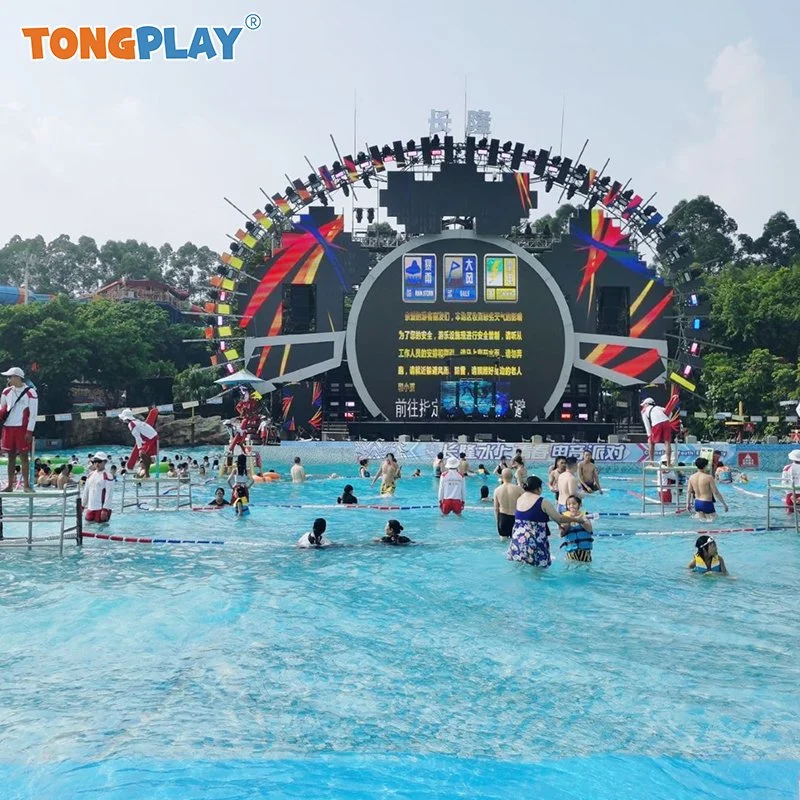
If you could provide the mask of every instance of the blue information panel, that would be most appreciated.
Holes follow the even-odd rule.
[[[443,264],[443,274],[444,302],[477,302],[477,254],[445,254]]]
[[[421,302],[434,303],[437,298],[437,260],[434,254],[414,254],[403,255],[403,298],[405,302]]]

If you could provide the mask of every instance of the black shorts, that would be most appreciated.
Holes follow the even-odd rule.
[[[515,520],[515,516],[498,512],[497,519],[497,526],[498,534],[503,537],[510,537],[512,534]]]

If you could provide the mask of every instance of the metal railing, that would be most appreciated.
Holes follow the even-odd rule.
[[[60,554],[63,554],[64,542],[72,540],[81,546],[83,534],[80,495],[80,490],[76,488],[69,488],[58,491],[14,492],[0,494],[0,547],[5,548],[18,547],[31,548],[41,546],[58,546]],[[36,535],[34,527],[36,524],[58,522],[58,534]],[[10,522],[13,526],[21,522],[28,528],[25,535],[10,535],[7,526]],[[38,512],[36,506],[48,501],[52,507]],[[67,520],[74,506],[74,524],[68,525]],[[22,505],[24,511],[12,507]],[[74,500],[74,504],[68,501]]]
[[[787,512],[793,515],[795,532],[800,534],[800,509],[798,505],[800,488],[791,480],[788,484],[783,477],[780,478],[767,478],[767,519],[766,524],[768,530],[772,528],[771,512],[780,509],[784,517]],[[782,501],[774,506],[773,499],[777,493]],[[787,496],[791,497],[792,501],[791,505],[787,503]],[[778,524],[777,528],[787,527]]]
[[[192,486],[190,478],[174,478],[166,477],[156,473],[155,477],[141,479],[127,472],[122,478],[121,513],[131,508],[142,509],[146,506],[147,510],[164,511],[177,511],[186,507],[192,508]],[[133,489],[133,497],[131,500],[131,489]]]

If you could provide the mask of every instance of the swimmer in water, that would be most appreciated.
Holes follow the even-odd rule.
[[[716,542],[712,536],[704,534],[698,537],[695,543],[696,553],[693,559],[688,565],[688,569],[699,574],[714,574],[729,575],[724,560],[719,554]]]
[[[377,480],[381,479],[380,495],[394,495],[396,488],[396,484],[399,474],[399,468],[395,459],[392,453],[388,453],[379,470],[373,479],[370,485],[373,487]]]
[[[297,546],[301,548],[319,548],[332,545],[332,542],[324,535],[328,524],[324,518],[315,519],[312,527],[312,531],[303,534],[298,541]]]
[[[480,488],[480,502],[484,503],[493,502],[489,495],[489,488],[486,484],[482,484]]]
[[[368,469],[369,463],[369,459],[364,458],[359,461],[359,477],[364,478],[369,478],[370,474]]]
[[[402,545],[414,542],[408,537],[401,535],[404,528],[397,519],[391,519],[386,524],[384,536],[376,540],[377,542],[390,545]]]
[[[567,560],[588,563],[592,562],[592,548],[593,544],[592,525],[581,510],[582,502],[581,498],[575,495],[571,495],[567,498],[566,509],[562,514],[570,520],[560,526],[562,541],[561,547],[565,547]]]
[[[220,487],[216,489],[214,497],[209,503],[208,506],[214,508],[221,508],[230,505],[230,503],[225,497],[225,490]]]
[[[249,512],[249,492],[247,486],[243,484],[238,484],[233,487],[232,503],[231,503],[237,516],[243,516]]]
[[[687,496],[687,510],[692,511],[692,501],[694,501],[695,518],[701,521],[713,521],[717,515],[714,502],[715,498],[722,503],[726,513],[729,509],[727,503],[721,494],[712,476],[706,472],[709,463],[708,459],[701,457],[695,460],[697,471],[689,478]]]
[[[354,488],[352,485],[348,484],[344,486],[342,495],[337,498],[337,503],[345,505],[357,505],[358,503],[357,497],[353,494]]]

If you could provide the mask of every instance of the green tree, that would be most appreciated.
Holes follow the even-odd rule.
[[[534,221],[531,225],[532,232],[537,234],[559,236],[568,230],[569,222],[570,218],[577,212],[577,208],[573,205],[568,203],[560,205],[554,214],[546,214]]]
[[[715,272],[734,258],[736,247],[733,237],[737,230],[737,225],[734,219],[729,216],[722,207],[713,202],[708,196],[701,195],[691,200],[682,200],[673,208],[666,221],[666,225],[686,237],[693,251],[695,262],[703,266],[708,272]]]
[[[191,298],[195,300],[205,296],[210,277],[214,271],[218,255],[206,246],[199,247],[188,241],[174,252],[168,244],[161,247],[162,268],[164,281],[189,292]]]
[[[742,256],[758,263],[777,266],[789,266],[800,261],[800,232],[795,221],[783,211],[779,211],[771,216],[764,226],[762,234],[755,240],[745,234],[739,236]]]
[[[26,271],[35,272],[37,264],[43,264],[46,259],[46,244],[44,239],[41,235],[31,239],[24,239],[16,234],[9,241],[0,251],[0,283],[13,286],[22,286],[25,279]],[[36,288],[31,282],[31,289]]]
[[[194,365],[176,374],[173,385],[173,397],[175,402],[196,401],[203,402],[220,391],[220,387],[214,383],[217,376],[214,370],[204,369]]]
[[[99,250],[100,276],[103,283],[107,283],[121,278],[161,280],[163,277],[159,250],[151,245],[131,239],[124,241],[107,241]]]

